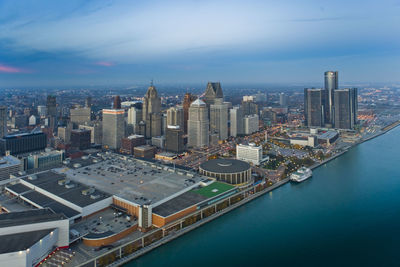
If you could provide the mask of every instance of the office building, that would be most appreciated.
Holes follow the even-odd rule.
[[[102,143],[103,147],[110,149],[119,149],[121,146],[121,141],[124,136],[125,138],[125,111],[122,109],[103,109],[102,136]]]
[[[38,119],[35,115],[31,115],[28,120],[28,125],[31,126],[35,126],[37,125],[39,120]]]
[[[236,159],[245,161],[251,163],[258,166],[263,159],[263,150],[261,145],[257,146],[253,143],[248,144],[250,145],[246,145],[238,144],[236,146]]]
[[[50,95],[48,95],[46,105],[47,115],[51,117],[56,117],[57,115],[56,98],[56,96]]]
[[[230,110],[230,136],[236,137],[236,136],[244,134],[244,125],[243,127],[244,118],[242,109],[238,106],[236,106],[231,109]]]
[[[243,99],[241,104],[241,108],[243,112],[243,116],[248,115],[258,114],[258,106],[254,101],[254,97],[252,96],[243,96]]]
[[[0,106],[0,138],[1,138],[7,135],[7,107],[5,106]]]
[[[161,118],[161,99],[158,95],[156,88],[152,84],[148,89],[144,97],[143,106],[142,118],[146,125],[145,136],[148,140],[152,137],[159,136],[161,135],[161,129],[162,125]]]
[[[78,124],[82,124],[89,123],[91,120],[91,108],[85,107],[75,107],[75,108],[70,110],[70,121],[76,126],[80,125]]]
[[[46,135],[42,132],[37,132],[35,131],[30,133],[20,133],[6,136],[0,139],[0,154],[5,154],[8,150],[11,155],[15,155],[23,153],[31,152],[45,149],[47,145],[47,139]]]
[[[158,148],[163,149],[164,149],[165,145],[165,137],[163,136],[160,136],[156,137],[152,137],[151,142],[152,145]]]
[[[47,151],[47,148],[45,152],[41,152],[31,153],[27,155],[22,157],[24,162],[24,170],[38,169],[41,170],[53,168],[58,167],[60,166],[65,158],[65,151],[63,150],[51,150]]]
[[[71,131],[71,147],[77,149],[82,150],[89,149],[91,144],[91,134],[90,130],[78,129],[76,129]]]
[[[334,91],[339,88],[338,81],[338,71],[327,71],[324,73],[325,81],[325,95],[323,101],[324,99],[325,113],[325,123],[330,124],[334,124]]]
[[[324,99],[325,93],[324,89],[306,88],[304,90],[304,100],[305,122],[306,127],[323,127],[325,124]]]
[[[178,106],[174,107],[172,107],[167,110],[166,124],[166,128],[169,125],[178,125],[182,130],[184,127],[184,112],[182,107]]]
[[[222,99],[216,99],[213,104],[210,105],[210,132],[212,133],[216,133],[218,136],[218,140],[226,140],[228,137],[228,105],[224,103],[222,103]]]
[[[102,121],[91,121],[91,122],[83,124],[84,125],[79,125],[79,129],[88,130],[90,131],[91,135],[90,142],[93,144],[102,144]]]
[[[114,97],[113,102],[113,109],[121,109],[121,100],[119,95],[118,95]]]
[[[91,108],[92,106],[92,99],[90,96],[86,98],[85,101],[85,107],[87,108]]]
[[[2,157],[0,157],[0,181],[8,179],[10,179],[10,175],[14,175],[18,174],[18,172],[23,170],[23,168],[22,161],[17,158],[10,155]]]
[[[182,103],[184,115],[184,133],[187,134],[188,130],[188,126],[189,110],[191,103],[196,100],[196,96],[193,95],[189,93],[186,93],[184,97],[183,104]]]
[[[206,104],[208,108],[209,108],[211,104],[214,104],[215,99],[223,99],[223,93],[220,82],[208,82],[204,96],[204,101]]]
[[[67,126],[59,127],[58,128],[58,137],[62,140],[63,140],[65,144],[69,144],[70,142],[72,127],[72,123],[68,123]]]
[[[47,107],[43,105],[39,105],[38,107],[37,105],[37,110],[39,117],[43,117],[42,118],[46,116],[47,114]]]
[[[183,130],[177,125],[168,125],[166,131],[166,140],[165,149],[168,151],[176,153],[181,153],[184,151],[184,147]]]
[[[199,99],[196,99],[191,105],[189,109],[188,130],[188,147],[201,147],[208,146],[209,142],[209,128],[208,111],[206,103]]]
[[[358,108],[357,93],[357,88],[348,88],[346,89],[338,89],[334,91],[334,127],[340,129],[353,129],[357,122],[357,112]]]
[[[258,131],[259,129],[259,116],[255,114],[251,115],[246,115],[244,118],[244,134],[247,135],[251,134]]]
[[[153,146],[147,145],[141,145],[143,146],[138,146],[134,147],[134,156],[140,158],[146,158],[150,159],[154,158],[156,150],[157,149]]]
[[[138,129],[137,128],[140,121],[142,121],[143,116],[142,111],[141,105],[140,104],[140,108],[137,106],[131,106],[128,110],[128,115],[127,122],[129,126],[130,127],[132,128],[132,132],[135,133],[137,133]]]
[[[280,93],[279,96],[279,103],[281,107],[285,107],[288,106],[288,96],[284,93]]]
[[[139,135],[135,134],[136,135],[131,135],[125,138],[122,138],[121,151],[121,152],[126,154],[133,155],[134,153],[134,148],[138,146],[141,146],[146,144],[145,138],[143,135]]]

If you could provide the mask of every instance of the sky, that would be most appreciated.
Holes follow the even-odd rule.
[[[147,83],[153,79],[156,83],[200,83],[210,81],[220,81],[224,83],[280,83],[285,84],[322,83],[324,70],[339,70],[340,81],[353,82],[400,82],[400,0],[338,0],[332,1],[318,0],[249,0],[243,1],[229,0],[191,0],[181,1],[149,0],[145,1],[79,0],[58,1],[50,0],[0,0],[0,88],[26,86],[116,85],[124,84]]]

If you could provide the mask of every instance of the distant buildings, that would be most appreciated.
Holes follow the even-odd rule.
[[[262,146],[257,146],[253,143],[248,144],[250,145],[246,145],[238,144],[236,146],[236,159],[241,160],[252,163],[255,165],[259,165],[260,163],[263,159],[263,151]]]
[[[228,137],[228,105],[224,103],[222,103],[222,99],[215,99],[213,104],[210,105],[210,131],[211,133],[215,133],[218,135],[218,139],[221,140],[226,140]]]
[[[70,110],[70,121],[76,126],[80,124],[89,123],[91,120],[91,108],[87,107],[75,107],[75,108]]]
[[[91,134],[90,130],[80,129],[75,129],[71,131],[71,147],[77,149],[82,150],[89,149],[91,144]]]
[[[230,136],[237,137],[235,136],[244,134],[244,124],[243,126],[244,121],[244,117],[242,109],[239,107],[237,106],[230,109]]]
[[[209,109],[210,105],[215,103],[215,99],[223,99],[223,92],[221,86],[222,85],[218,82],[208,82],[204,96],[204,101]]]
[[[288,96],[284,93],[280,93],[279,96],[279,103],[281,107],[287,107],[288,105]]]
[[[189,93],[186,93],[184,97],[183,104],[182,103],[184,115],[184,133],[187,134],[188,130],[188,126],[189,110],[191,103],[196,100],[196,97],[193,95]]]
[[[248,135],[258,131],[259,129],[259,116],[255,114],[251,115],[246,115],[244,118],[244,134]]]
[[[258,114],[258,106],[254,101],[254,97],[252,96],[243,96],[243,100],[241,104],[241,108],[243,112],[243,115],[249,115]]]
[[[125,135],[125,111],[122,109],[103,109],[103,113],[102,142],[103,147],[111,149],[119,149],[121,146],[121,140]]]
[[[161,135],[161,100],[157,93],[156,89],[152,84],[148,89],[145,95],[143,103],[143,114],[142,112],[143,120],[146,125],[145,136],[148,140],[152,137],[159,136]]]
[[[5,106],[0,106],[0,138],[1,138],[7,135],[7,107]]]
[[[209,128],[208,111],[206,103],[199,99],[196,99],[191,105],[189,109],[188,130],[188,147],[201,147],[208,146],[209,142]]]

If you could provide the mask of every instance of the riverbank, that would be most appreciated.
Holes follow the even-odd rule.
[[[215,219],[247,203],[252,200],[281,186],[289,182],[289,178],[286,178],[258,192],[256,186],[254,186],[241,193],[245,197],[238,202],[231,205],[221,210],[217,210],[217,203],[215,206],[215,213],[209,216],[198,221],[188,226],[183,227],[183,221],[193,215],[189,215],[178,222],[174,222],[175,226],[180,226],[180,229],[171,231],[168,229],[161,229],[155,230],[149,234],[150,238],[157,230],[162,230],[162,237],[156,240],[146,244],[145,238],[147,238],[147,236],[141,238],[141,240],[137,240],[141,244],[136,251],[125,256],[124,255],[126,247],[131,244],[125,244],[106,253],[79,266],[120,266],[130,261],[134,260],[158,247],[159,247]],[[386,130],[354,144],[351,148],[366,141],[379,136],[394,128],[400,124],[400,122],[397,122],[390,125],[391,127],[385,127]],[[315,169],[322,165],[323,165],[330,161],[339,157],[350,150],[346,148],[346,150],[336,154],[333,156],[319,163],[313,165],[311,168]],[[97,261],[104,257],[106,257],[112,253],[114,261],[103,264],[96,264]],[[203,216],[202,211],[198,211],[197,214],[201,213]],[[174,228],[173,224],[170,228]],[[223,202],[228,200],[222,200]],[[135,242],[129,242],[132,244]]]

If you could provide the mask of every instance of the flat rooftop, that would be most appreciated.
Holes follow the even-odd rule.
[[[75,182],[69,182],[68,184],[69,179],[66,179],[65,175],[60,174],[52,171],[47,171],[45,172],[39,173],[28,176],[22,179],[27,182],[46,191],[74,204],[80,207],[85,207],[92,204],[102,200],[110,197],[110,195],[104,192],[95,189],[92,193],[85,195],[82,192],[91,188],[81,183]],[[63,180],[65,180],[65,183],[59,183]],[[29,177],[35,177],[32,179]],[[96,196],[95,198],[92,196]]]
[[[193,192],[204,196],[208,198],[211,198],[230,190],[236,187],[233,186],[225,183],[217,182],[215,182],[211,184],[202,188],[193,190]]]
[[[12,156],[2,156],[4,157],[0,157],[0,169],[12,166],[18,165],[22,162],[17,158]]]
[[[0,227],[5,227],[37,223],[52,221],[63,220],[67,218],[64,215],[55,213],[49,209],[36,209],[38,210],[33,210],[17,212],[4,213],[0,214]]]
[[[31,247],[36,243],[53,231],[55,229],[47,229],[45,230],[41,230],[14,234],[4,235],[0,236],[0,240],[3,242],[0,242],[0,254],[21,251],[25,250]]]
[[[158,215],[165,217],[169,216],[175,213],[190,207],[207,199],[208,199],[208,197],[192,192],[194,191],[189,191],[158,206],[152,209],[152,212]]]
[[[163,199],[190,187],[194,186],[207,178],[186,170],[180,169],[165,165],[156,162],[137,159],[130,156],[124,156],[116,154],[107,154],[103,161],[84,167],[73,169],[56,169],[61,173],[65,173],[70,180],[92,186],[100,190],[138,204],[147,204],[156,203]]]

